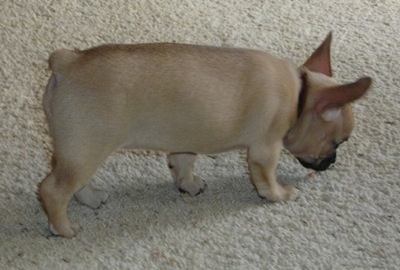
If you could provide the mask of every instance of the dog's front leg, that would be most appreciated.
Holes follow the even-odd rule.
[[[260,196],[272,202],[276,202],[287,201],[296,199],[298,195],[298,191],[295,187],[278,183],[276,179],[276,170],[278,163],[280,154],[282,147],[282,143],[275,143],[273,144],[260,146],[259,145],[249,148],[248,153],[248,163],[251,176],[251,180],[257,191]]]
[[[174,179],[176,184],[181,192],[186,192],[193,196],[197,195],[204,191],[206,185],[204,181],[196,176],[193,175],[192,171],[194,162],[195,162],[197,155],[193,153],[172,153],[168,155],[168,166],[170,170],[171,174]]]

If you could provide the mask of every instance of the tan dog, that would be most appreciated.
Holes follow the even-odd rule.
[[[49,219],[51,233],[71,238],[77,233],[79,226],[68,219],[67,210],[70,199],[73,195],[82,203],[94,208],[99,207],[106,198],[105,193],[92,187],[90,181],[93,174],[111,152],[120,148],[161,150],[167,152],[169,167],[178,187],[194,196],[204,189],[206,183],[192,175],[192,167],[197,154],[216,153],[238,148],[247,149],[252,182],[260,196],[274,202],[294,200],[299,190],[291,186],[283,186],[277,182],[275,172],[283,145],[308,167],[324,171],[334,160],[337,146],[349,137],[354,124],[350,103],[363,95],[371,84],[371,79],[366,77],[349,84],[339,85],[331,78],[330,55],[331,33],[302,67],[298,68],[292,63],[260,51],[175,44],[106,45],[82,51],[58,50],[51,55],[49,61],[52,72],[44,97],[44,106],[54,143],[54,171],[40,184],[39,195]]]

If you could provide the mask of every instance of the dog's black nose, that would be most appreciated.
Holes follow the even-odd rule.
[[[332,155],[322,160],[317,160],[313,162],[307,162],[303,160],[298,158],[298,161],[306,168],[312,169],[318,171],[323,171],[329,168],[330,165],[336,161],[336,153],[335,151]]]

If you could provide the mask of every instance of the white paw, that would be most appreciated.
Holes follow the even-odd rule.
[[[182,192],[188,193],[192,196],[195,196],[203,192],[206,186],[206,183],[200,178],[196,176],[193,176],[193,181],[182,181],[182,182],[179,186],[179,190]]]
[[[297,199],[299,195],[299,190],[293,186],[289,185],[278,185],[273,189],[267,189],[259,190],[258,192],[261,197],[265,198],[269,201],[274,202],[282,202],[291,201]]]
[[[107,193],[90,185],[89,185],[78,191],[75,195],[75,199],[76,197],[77,201],[94,209],[100,207],[102,203],[106,202],[106,201],[108,197]]]
[[[69,221],[67,224],[62,224],[61,229],[60,227],[58,231],[53,224],[49,223],[49,229],[52,234],[52,235],[65,237],[66,238],[71,238],[77,235],[77,234],[80,230],[81,229],[78,223]]]

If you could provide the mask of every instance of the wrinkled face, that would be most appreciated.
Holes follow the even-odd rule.
[[[285,146],[300,162],[305,167],[320,171],[326,170],[330,165],[336,161],[336,152],[338,147],[349,138],[354,125],[354,120],[350,105],[347,105],[340,110],[340,114],[335,120],[327,121],[318,116],[312,111],[304,112],[295,125],[288,133],[284,141]]]
[[[302,83],[302,89],[299,96],[298,109],[298,118],[284,138],[284,145],[300,162],[304,166],[319,171],[326,170],[330,165],[336,161],[336,151],[339,145],[348,139],[354,126],[354,119],[352,114],[351,103],[363,96],[371,85],[372,81],[371,77],[363,77],[354,82],[345,84],[338,84],[332,77],[330,53],[330,46],[332,38],[332,31],[322,43],[299,69],[299,73]]]

